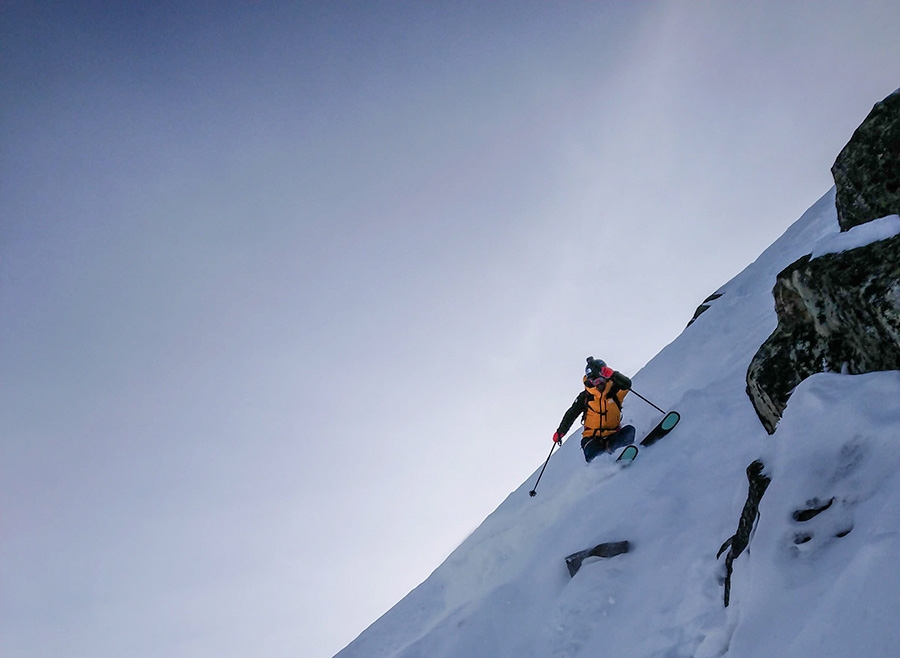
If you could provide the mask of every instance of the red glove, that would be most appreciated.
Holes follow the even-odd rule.
[[[553,441],[558,444],[561,444],[562,440],[562,438],[559,434],[559,432],[555,432],[553,436]]]

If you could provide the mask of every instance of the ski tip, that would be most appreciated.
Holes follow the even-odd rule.
[[[666,431],[670,430],[676,426],[680,420],[680,414],[676,411],[670,411],[664,418],[660,425],[662,430]]]
[[[624,448],[621,452],[615,462],[623,463],[623,464],[632,462],[638,454],[639,451],[637,447],[638,446],[630,445]]]

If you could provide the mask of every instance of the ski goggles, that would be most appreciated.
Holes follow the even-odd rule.
[[[596,386],[609,380],[613,374],[613,370],[607,366],[605,366],[600,369],[599,373],[590,369],[591,368],[586,369],[586,373],[587,381],[594,386]]]

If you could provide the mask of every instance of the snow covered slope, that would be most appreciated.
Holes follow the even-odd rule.
[[[530,476],[431,576],[337,655],[341,658],[663,657],[850,656],[895,656],[900,650],[900,627],[887,618],[900,603],[900,567],[895,557],[900,547],[900,372],[852,376],[821,374],[804,381],[791,398],[782,423],[771,438],[764,431],[744,391],[747,364],[777,324],[771,292],[777,273],[797,258],[827,244],[827,250],[841,249],[832,189],[754,262],[722,288],[710,308],[634,377],[634,389],[664,407],[681,411],[682,421],[669,437],[642,451],[631,468],[621,469],[606,457],[584,464],[576,431],[551,460],[534,498],[528,496],[538,472]],[[749,548],[735,561],[731,606],[723,607],[721,581],[724,571],[715,551],[735,530],[747,493],[746,465],[761,456],[773,481],[760,505],[760,522]],[[596,544],[624,539],[633,543],[629,554],[586,562],[573,579],[569,577],[563,557]],[[660,413],[633,395],[626,399],[625,417],[642,435],[658,421]],[[807,522],[792,521],[792,511],[835,498],[830,508]],[[858,235],[846,238],[847,248],[860,244]]]

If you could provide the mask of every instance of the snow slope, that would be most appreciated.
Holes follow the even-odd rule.
[[[755,261],[722,288],[709,309],[634,377],[634,389],[661,406],[681,411],[682,421],[669,437],[642,451],[631,468],[621,469],[606,457],[585,465],[575,431],[550,461],[534,499],[528,496],[538,472],[532,473],[432,575],[338,654],[339,658],[502,658],[602,656],[631,657],[792,656],[896,656],[900,650],[900,627],[887,619],[900,602],[900,567],[896,560],[900,511],[900,372],[857,375],[821,374],[804,381],[790,399],[783,421],[772,438],[764,432],[744,391],[746,368],[752,356],[777,325],[771,292],[777,273],[802,255],[856,247],[894,233],[896,220],[889,220],[867,238],[861,232],[839,235],[832,189]],[[772,481],[760,507],[760,522],[749,548],[735,561],[731,607],[722,606],[723,566],[715,551],[735,530],[747,493],[746,465],[762,456]],[[630,540],[632,552],[605,560],[591,559],[570,579],[563,557],[605,541]],[[633,395],[626,398],[625,418],[642,435],[659,420],[660,413]],[[830,509],[803,524],[792,520],[791,513],[811,500],[825,501],[836,498]]]

